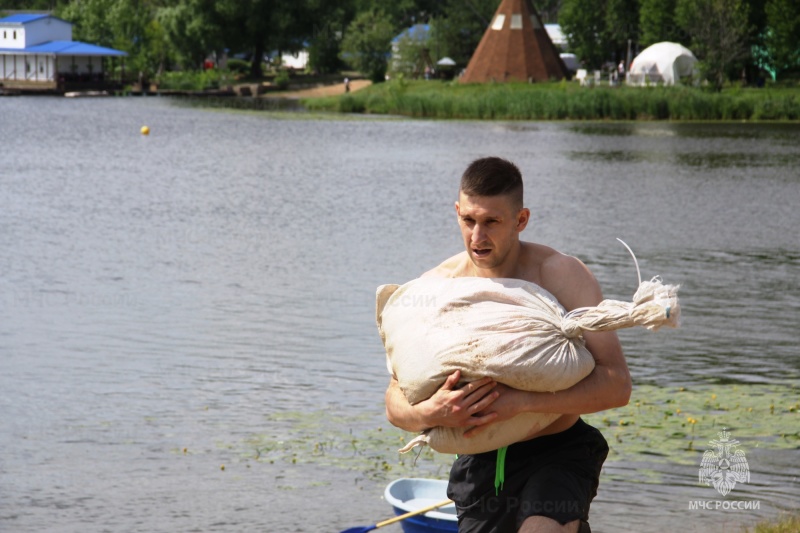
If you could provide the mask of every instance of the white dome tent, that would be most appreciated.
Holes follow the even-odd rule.
[[[627,81],[629,85],[643,86],[650,84],[662,83],[666,85],[673,85],[686,76],[696,76],[696,66],[697,60],[691,51],[678,43],[668,42],[660,42],[650,46],[643,51],[634,59],[628,72]]]

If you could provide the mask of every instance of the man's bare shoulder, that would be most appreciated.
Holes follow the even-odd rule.
[[[589,269],[581,260],[576,257],[556,252],[547,256],[542,263],[540,268],[541,286],[553,294],[565,308],[569,310],[580,307],[597,305],[602,299],[602,294],[598,283]]]
[[[521,257],[523,262],[526,267],[533,267],[538,270],[544,262],[554,256],[564,255],[554,249],[545,245],[533,242],[521,241],[522,251]]]
[[[581,276],[589,271],[581,260],[576,257],[550,249],[553,251],[544,257],[541,264],[541,270],[543,275],[549,277],[555,274],[562,276]]]
[[[421,275],[420,278],[450,278],[464,276],[466,263],[468,262],[468,257],[466,252],[462,252],[445,260],[437,266]]]

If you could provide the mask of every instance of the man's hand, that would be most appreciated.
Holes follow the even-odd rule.
[[[495,416],[489,422],[500,422],[508,420],[521,413],[531,410],[532,404],[534,400],[535,393],[515,389],[502,384],[497,384],[492,393],[496,395],[496,399],[490,404],[491,410],[484,410],[477,413],[477,418],[486,418],[493,415]],[[467,438],[473,437],[488,428],[488,422],[469,429],[464,435]]]
[[[498,385],[490,378],[483,378],[467,384],[460,388],[456,388],[461,375],[459,370],[448,376],[441,388],[430,398],[413,406],[409,404],[396,380],[392,380],[386,394],[387,417],[392,424],[408,431],[420,431],[438,426],[453,427],[466,427],[481,426],[496,420],[498,414],[485,412],[499,396],[493,389]]]
[[[498,397],[498,393],[493,390],[498,384],[490,378],[484,378],[467,384],[460,388],[455,388],[460,378],[460,371],[457,370],[449,376],[443,385],[431,398],[418,404],[431,422],[430,427],[440,426],[449,427],[466,427],[485,424],[496,420],[496,413],[479,414],[491,405]]]

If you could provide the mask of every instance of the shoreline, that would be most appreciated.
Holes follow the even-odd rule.
[[[302,105],[310,111],[404,116],[410,118],[461,120],[501,120],[638,122],[675,121],[704,122],[795,122],[800,121],[800,88],[736,88],[715,92],[700,88],[680,86],[629,87],[625,86],[582,87],[567,81],[535,84],[462,84],[452,82],[391,80],[347,95],[300,98]]]
[[[318,115],[341,115],[465,121],[518,121],[616,123],[665,122],[674,123],[780,123],[795,124],[800,122],[800,87],[729,88],[717,93],[704,88],[681,86],[653,86],[649,87],[603,86],[582,87],[574,82],[464,84],[452,82],[395,79],[378,85],[363,79],[352,79],[347,93],[343,83],[299,84],[288,90],[279,91],[267,84],[242,83],[213,90],[192,90],[156,89],[152,92],[109,92],[108,96],[170,96],[208,102],[210,107],[257,111],[283,111],[312,113]],[[25,96],[15,91],[7,95]]]
[[[324,85],[312,88],[300,89],[281,91],[273,91],[262,95],[262,97],[271,98],[278,98],[301,99],[341,96],[346,95],[344,83],[336,83],[338,84]],[[372,85],[372,81],[361,79],[350,81],[351,93],[364,89]]]

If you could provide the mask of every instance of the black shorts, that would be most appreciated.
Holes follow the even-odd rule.
[[[447,494],[456,504],[460,533],[508,533],[517,531],[527,517],[534,516],[545,516],[564,524],[579,519],[583,522],[588,522],[589,506],[597,491],[601,469],[608,453],[607,442],[598,430],[580,419],[573,426],[563,432],[513,444],[507,448],[505,463],[505,478],[502,488],[496,491],[495,478],[497,459],[497,451],[471,455],[462,455],[453,463]]]

